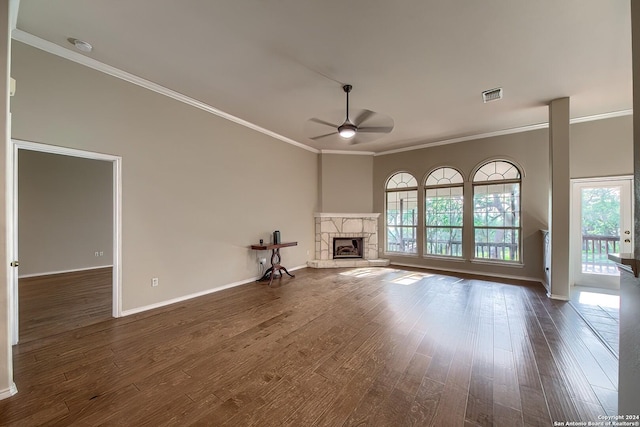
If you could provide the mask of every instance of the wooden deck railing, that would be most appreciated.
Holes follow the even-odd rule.
[[[608,259],[608,253],[620,253],[620,236],[590,235],[583,235],[582,240],[582,264],[601,265],[606,265],[611,264]]]
[[[608,253],[620,253],[619,236],[592,235],[583,235],[582,244],[582,263],[593,265],[608,265]],[[476,258],[505,259],[515,260],[518,252],[518,243],[475,243],[475,254]],[[441,255],[462,256],[462,241],[456,241],[434,240],[426,242],[426,254],[437,255]],[[388,242],[388,250],[396,252],[407,252],[416,253],[415,239],[404,239],[400,242]]]

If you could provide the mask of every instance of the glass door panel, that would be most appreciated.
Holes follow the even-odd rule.
[[[631,187],[630,180],[608,180],[598,181],[574,182],[573,217],[574,231],[572,236],[574,283],[580,285],[610,288],[619,288],[619,272],[614,263],[608,259],[608,253],[631,252],[633,248],[632,244],[631,215]]]

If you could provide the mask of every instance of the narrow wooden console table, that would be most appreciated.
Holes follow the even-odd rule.
[[[261,281],[269,279],[269,287],[272,283],[277,270],[282,278],[282,270],[291,277],[296,277],[289,273],[285,267],[280,264],[281,260],[280,252],[280,248],[293,246],[297,246],[297,242],[288,242],[286,243],[273,244],[257,245],[251,245],[251,249],[256,250],[272,250],[271,262],[271,266],[258,281]]]

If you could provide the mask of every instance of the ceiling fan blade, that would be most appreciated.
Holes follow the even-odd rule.
[[[367,133],[388,133],[392,131],[394,127],[390,126],[385,126],[387,127],[360,127],[358,128],[358,132]]]
[[[373,115],[376,114],[372,111],[368,110],[363,110],[361,114],[355,119],[354,124],[358,127]]]
[[[311,140],[316,140],[320,139],[334,135],[336,135],[339,133],[337,132],[332,132],[330,133],[326,133],[328,134],[321,135],[314,137],[310,137]]]
[[[338,124],[334,124],[320,119],[314,118],[312,118],[308,120],[308,121],[321,124],[324,125],[334,128],[338,129],[336,128],[340,125]]]

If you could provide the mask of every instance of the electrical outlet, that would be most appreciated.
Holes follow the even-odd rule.
[[[157,287],[159,284],[159,279],[157,278],[152,278],[152,287]]]
[[[99,253],[99,256],[103,256],[104,254],[103,250],[102,252],[101,250]]]
[[[97,251],[94,253],[95,257],[98,257],[99,256],[99,252]]]
[[[266,258],[261,258],[260,257],[259,262],[261,265],[265,265],[266,263]]]

